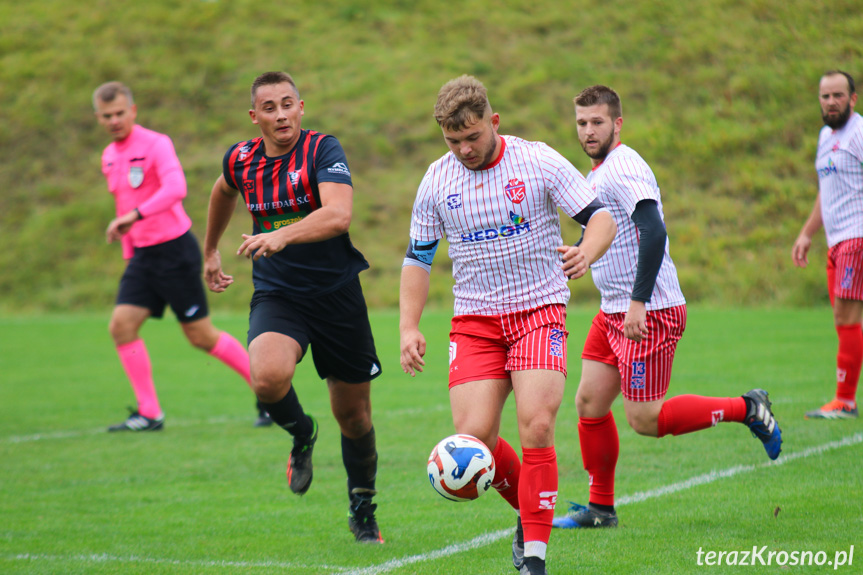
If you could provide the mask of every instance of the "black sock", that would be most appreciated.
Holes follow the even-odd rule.
[[[595,504],[591,502],[588,507],[607,513],[614,513],[614,506]]]
[[[274,422],[294,436],[307,437],[311,435],[314,431],[312,421],[303,411],[293,385],[284,398],[274,403],[270,403],[260,402],[260,405],[267,411]]]
[[[343,462],[348,475],[348,488],[349,496],[354,489],[360,489],[374,491],[378,458],[376,450],[376,443],[374,426],[367,434],[357,439],[350,439],[342,434],[341,441]]]

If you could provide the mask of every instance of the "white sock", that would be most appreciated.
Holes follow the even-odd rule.
[[[544,561],[546,556],[547,545],[548,544],[540,541],[525,541],[525,557],[532,556],[536,556]]]

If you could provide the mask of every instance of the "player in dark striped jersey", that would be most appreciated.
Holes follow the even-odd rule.
[[[223,172],[212,188],[205,245],[205,277],[210,290],[221,293],[233,283],[233,277],[223,274],[218,244],[241,196],[253,218],[253,234],[243,234],[237,253],[253,260],[254,295],[252,299],[248,337],[253,389],[274,421],[293,436],[294,444],[287,466],[289,489],[302,496],[312,481],[312,451],[318,435],[318,421],[303,411],[293,384],[295,369],[311,344],[312,358],[319,376],[327,381],[333,413],[340,427],[343,462],[347,471],[350,506],[349,525],[358,542],[382,543],[373,502],[377,464],[375,433],[371,416],[370,381],[381,373],[358,274],[369,266],[360,252],[353,247],[348,233],[352,212],[353,192],[351,175],[344,151],[336,137],[301,128],[304,103],[290,74],[269,71],[252,82],[250,120],[260,128],[261,136],[232,146],[224,156]]]

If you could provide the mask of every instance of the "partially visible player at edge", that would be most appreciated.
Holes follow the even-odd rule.
[[[863,358],[863,331],[860,326],[863,315],[863,117],[854,111],[857,95],[853,78],[846,72],[834,70],[826,73],[820,80],[820,105],[824,125],[819,135],[815,165],[818,176],[819,190],[812,210],[792,248],[792,260],[797,267],[806,267],[813,236],[823,225],[829,250],[827,256],[827,284],[838,340],[835,398],[818,409],[805,413],[806,418],[841,419],[858,417],[856,394]]]
[[[254,391],[274,421],[294,437],[287,468],[289,489],[302,496],[309,488],[313,477],[312,452],[319,433],[317,420],[304,412],[293,384],[295,369],[311,344],[313,362],[320,377],[326,379],[333,413],[341,431],[341,451],[348,478],[349,526],[358,542],[383,543],[375,516],[376,506],[373,502],[378,457],[371,413],[370,381],[381,373],[358,273],[368,268],[365,258],[353,247],[348,234],[352,213],[353,191],[351,175],[344,151],[336,137],[300,128],[305,105],[290,74],[270,71],[256,78],[251,87],[251,121],[259,127],[262,136],[232,145],[223,158],[223,172],[211,191],[205,249],[205,276],[210,290],[221,293],[233,283],[233,277],[223,274],[218,246],[241,194],[253,219],[254,235],[245,235],[236,253],[252,259],[255,291],[250,306],[248,341]]]
[[[685,329],[687,315],[685,301],[670,254],[659,188],[651,169],[636,151],[619,141],[623,122],[620,98],[613,89],[598,85],[584,89],[574,100],[578,138],[593,167],[587,179],[616,221],[619,231],[607,253],[591,267],[592,277],[601,295],[601,308],[593,321],[583,349],[581,378],[575,400],[579,421],[578,428],[583,464],[590,477],[589,506],[574,504],[568,516],[554,520],[555,527],[610,527],[618,525],[614,505],[614,478],[619,449],[618,432],[610,407],[621,393],[628,423],[638,434],[654,437],[679,435],[709,428],[723,421],[744,423],[762,441],[770,459],[777,459],[781,449],[781,431],[772,414],[767,392],[756,388],[739,397],[709,397],[694,395],[679,395],[666,400],[676,346]]]
[[[115,201],[116,215],[105,230],[108,243],[120,240],[124,257],[128,263],[121,280],[109,326],[121,363],[136,396],[137,406],[125,421],[109,427],[109,431],[154,431],[163,429],[164,417],[156,392],[148,351],[139,333],[146,320],[163,316],[166,305],[170,305],[190,343],[224,363],[250,383],[248,354],[241,344],[232,336],[215,328],[208,316],[208,306],[201,276],[201,253],[197,240],[190,230],[192,223],[181,203],[187,192],[184,172],[169,137],[136,124],[137,108],[130,88],[119,82],[109,82],[97,87],[92,98],[96,118],[114,141],[105,148],[102,157],[102,171]],[[270,420],[265,411],[260,410],[256,426],[268,425]]]
[[[411,376],[422,369],[427,342],[418,327],[429,289],[431,264],[440,239],[446,235],[453,264],[455,308],[450,337],[449,391],[455,432],[476,436],[490,448],[497,463],[493,486],[518,513],[513,544],[513,564],[523,574],[543,574],[558,486],[557,460],[554,445],[554,424],[563,394],[566,370],[566,305],[570,296],[566,278],[579,278],[609,247],[615,232],[615,223],[571,163],[545,144],[497,134],[501,118],[491,108],[485,87],[472,76],[462,76],[442,86],[433,112],[450,152],[430,166],[418,190],[413,210],[409,244],[401,275],[400,302],[401,366]],[[502,409],[510,393],[514,393],[523,461],[499,434]],[[563,246],[557,207],[586,227],[580,247]]]

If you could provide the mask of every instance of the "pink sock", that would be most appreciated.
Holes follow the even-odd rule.
[[[613,415],[610,411],[607,415],[600,418],[579,418],[578,430],[584,468],[589,473],[589,502],[594,504],[614,506],[614,487],[615,471],[619,453],[619,441],[617,428]]]
[[[689,433],[717,425],[721,421],[742,422],[746,415],[746,402],[742,397],[728,398],[721,398],[692,395],[679,395],[671,398],[664,403],[658,417],[658,437],[662,437],[668,434],[679,435]]]
[[[251,386],[249,357],[247,352],[240,342],[226,332],[221,332],[217,343],[209,353],[221,361],[242,376],[245,381]]]
[[[145,417],[153,419],[162,415],[153,380],[150,360],[143,339],[138,339],[130,343],[117,346],[117,351],[122,365],[129,379],[137,400],[139,414]]]
[[[558,492],[558,471],[555,448],[553,446],[545,448],[523,448],[522,469],[519,487],[519,497],[521,518],[524,531],[524,540],[526,544],[532,540],[548,544],[551,531],[555,505]]]
[[[493,480],[493,486],[508,503],[515,509],[519,509],[518,487],[521,468],[521,463],[514,449],[502,437],[498,437],[497,443],[492,453],[495,463],[495,474]]]

